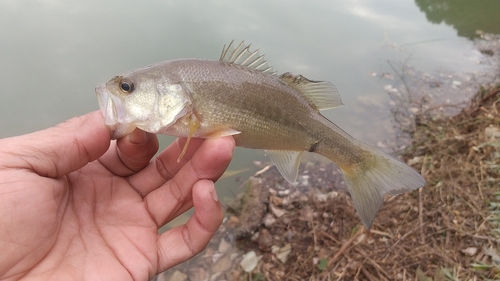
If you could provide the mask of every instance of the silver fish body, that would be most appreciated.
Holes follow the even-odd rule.
[[[394,195],[423,186],[426,182],[416,171],[388,155],[353,138],[321,114],[320,110],[333,108],[342,104],[337,91],[329,82],[314,81],[287,73],[279,76],[274,74],[263,58],[242,43],[235,48],[231,45],[224,49],[220,61],[192,59],[176,60],[164,62],[122,74],[97,87],[96,91],[106,124],[112,129],[114,138],[122,137],[137,127],[149,132],[185,137],[197,137],[206,138],[232,135],[238,146],[265,150],[284,177],[291,182],[295,181],[302,151],[314,152],[328,157],[342,169],[355,206],[365,226],[369,227],[382,203],[384,194]]]

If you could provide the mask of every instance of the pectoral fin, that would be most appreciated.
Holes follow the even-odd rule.
[[[280,172],[283,177],[290,183],[294,183],[296,180],[300,163],[301,156],[304,151],[296,151],[274,150],[266,150],[266,152],[269,156],[271,160],[276,166]]]
[[[187,138],[187,140],[177,160],[177,162],[180,162],[187,150],[187,148],[192,137],[201,124],[195,114],[191,114],[189,117],[189,134]]]

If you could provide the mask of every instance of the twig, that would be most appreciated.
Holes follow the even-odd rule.
[[[425,243],[425,236],[423,226],[423,208],[422,191],[423,187],[422,187],[418,189],[419,201],[419,215],[420,235],[420,243],[423,244]],[[421,171],[421,175],[425,175],[427,162],[428,157],[425,154],[423,161]]]
[[[390,278],[390,275],[376,262],[368,256],[368,254],[358,247],[356,247],[355,250],[357,251],[363,256],[378,270],[382,273],[388,278]],[[376,280],[374,279],[369,279],[372,280]],[[380,274],[379,275],[380,277]]]
[[[483,169],[483,165],[480,165],[480,171],[481,169],[480,174],[481,179],[482,180],[478,181],[478,187],[480,196],[483,201],[484,199],[484,197],[482,191],[482,184],[484,181],[483,175],[484,173]],[[476,176],[476,171],[474,168],[474,173]]]
[[[328,238],[334,242],[338,244],[341,244],[341,242],[329,234],[324,231],[320,231],[319,233],[324,236]]]
[[[419,216],[420,234],[420,243],[423,244],[425,243],[425,236],[423,228],[423,209],[422,192],[422,188],[420,188],[418,192],[419,194]]]
[[[355,276],[354,276],[353,280],[358,280],[358,277],[363,267],[363,263],[362,265],[361,263],[357,271]]]
[[[477,169],[477,167],[473,167],[472,171],[474,175],[474,176],[481,200],[484,200],[484,198],[482,190],[482,184],[484,180],[483,175],[483,165],[480,164],[479,168],[480,170],[479,177],[481,177],[481,179],[478,178]],[[470,162],[469,157],[468,155],[467,160],[467,162]],[[471,152],[474,152],[474,149],[470,149]]]
[[[382,236],[386,236],[390,238],[393,238],[393,235],[389,234],[389,233],[376,230],[372,229],[370,229],[370,233],[372,234],[376,234]]]
[[[364,227],[360,227],[359,229],[353,237],[352,237],[343,245],[342,246],[332,259],[329,261],[328,266],[329,267],[340,257],[347,248],[351,246],[351,245],[356,239],[364,230]]]
[[[362,267],[361,270],[366,277],[368,277],[368,280],[382,280],[379,278],[377,278],[370,273],[368,273],[370,272]],[[379,275],[379,277],[383,277],[381,276]],[[383,278],[386,280],[388,279]]]
[[[449,219],[444,213],[440,212],[443,218],[447,218],[443,220],[444,225],[449,229],[457,232],[463,235],[478,239],[487,240],[498,243],[500,243],[500,239],[495,238],[493,237],[485,236],[474,234],[469,233],[456,227],[455,227],[448,221]]]
[[[435,255],[440,257],[442,260],[451,265],[456,266],[460,263],[458,262],[457,262],[452,259],[446,255],[439,251],[433,247],[427,245],[428,251],[427,253],[424,252],[424,254],[426,254],[431,253]]]
[[[254,176],[256,176],[256,177],[264,173],[270,169],[273,165],[269,165],[260,170],[255,173]]]
[[[393,248],[401,241],[402,241],[411,234],[418,230],[426,224],[425,222],[423,225],[417,225],[419,226],[406,233],[399,239],[393,244],[389,250]]]
[[[478,235],[473,235],[472,237],[474,238],[486,240],[492,241],[498,243],[500,243],[500,239],[495,238],[493,237]]]
[[[477,104],[481,104],[485,102],[488,99],[494,96],[499,93],[500,93],[500,89],[496,88],[498,89],[492,90],[488,94],[481,98],[480,102],[477,102]],[[469,115],[469,116],[473,114],[481,108],[476,107],[471,111],[466,114]]]

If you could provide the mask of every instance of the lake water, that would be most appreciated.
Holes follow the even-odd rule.
[[[381,74],[394,73],[387,61],[406,64],[425,72],[437,70],[474,73],[484,69],[482,54],[475,49],[472,40],[477,29],[500,34],[500,1],[406,1],[396,0],[374,1],[367,0],[349,1],[150,1],[69,1],[65,0],[23,1],[0,1],[0,137],[14,136],[49,127],[75,116],[99,109],[93,88],[98,84],[107,81],[118,73],[165,60],[180,58],[218,59],[223,45],[234,39],[238,42],[244,40],[260,50],[278,73],[289,72],[301,74],[310,79],[330,81],[338,88],[345,106],[323,113],[355,137],[373,144],[380,140],[394,138],[389,107],[390,100],[384,88],[387,83]],[[262,151],[238,149],[229,170],[238,170],[253,167],[253,160],[267,161]],[[218,184],[227,187],[237,186],[231,177]],[[173,138],[161,137],[162,147],[166,146]],[[237,175],[244,178],[256,170]]]

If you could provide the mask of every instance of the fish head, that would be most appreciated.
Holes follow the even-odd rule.
[[[122,74],[111,79],[109,82],[98,85],[95,90],[99,102],[99,106],[105,120],[105,124],[109,127],[113,139],[120,138],[130,133],[136,128],[152,133],[157,133],[172,125],[180,118],[188,113],[191,103],[190,97],[181,84],[176,83],[160,74],[150,73],[142,71],[125,74]]]

